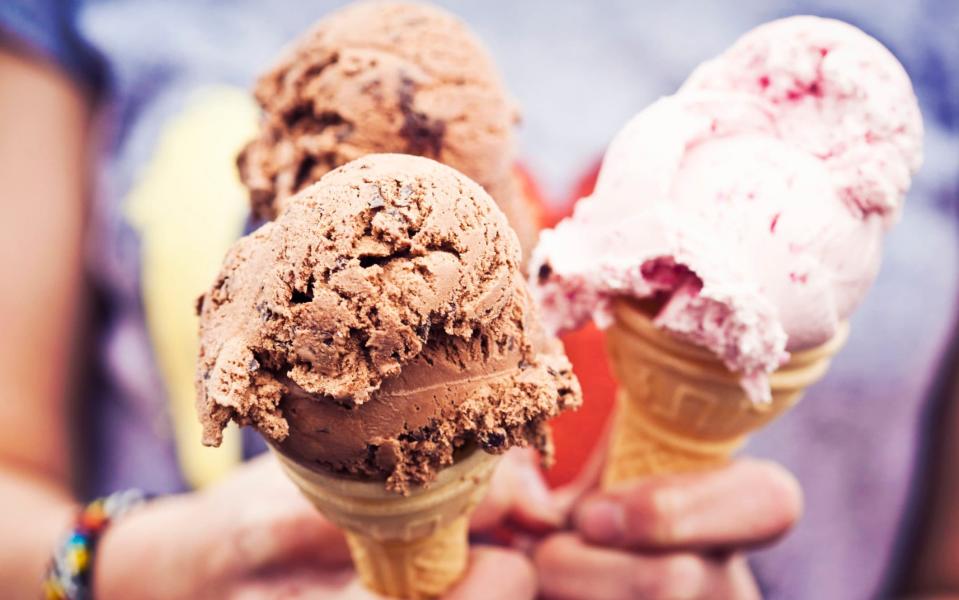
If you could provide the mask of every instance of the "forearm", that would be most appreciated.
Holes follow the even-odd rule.
[[[8,465],[0,464],[0,496],[3,500],[3,509],[0,513],[0,531],[4,532],[4,543],[0,545],[0,587],[10,598],[24,598],[39,597],[40,582],[47,562],[60,538],[69,530],[74,509],[74,504],[65,488],[51,481]]]
[[[87,131],[90,111],[86,97],[61,70],[0,41],[0,175],[6,199],[4,218],[0,224],[0,275],[5,283],[0,294],[0,331],[4,332],[0,349],[0,386],[5,391],[0,401],[0,581],[3,598],[37,598],[44,568],[59,539],[69,530],[73,505],[67,485],[70,473],[66,393],[72,368],[70,359],[80,294],[83,218],[85,212]]]
[[[68,531],[74,506],[68,490],[70,463],[67,391],[74,367],[70,355],[74,344],[80,293],[90,108],[88,98],[63,71],[2,38],[0,42],[0,180],[4,187],[4,217],[0,222],[0,275],[5,283],[0,293],[0,386],[4,391],[0,404],[0,593],[3,598],[37,598],[44,567],[61,536]]]

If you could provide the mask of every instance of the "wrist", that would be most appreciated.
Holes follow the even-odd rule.
[[[135,490],[128,490],[95,500],[81,509],[74,520],[74,525],[57,546],[42,584],[43,597],[49,600],[91,600],[93,596],[93,577],[96,556],[102,539],[110,526],[142,505],[147,498],[143,493]]]
[[[48,507],[35,525],[38,529],[36,541],[29,545],[28,556],[28,571],[25,575],[24,583],[29,585],[31,590],[35,590],[38,581],[42,581],[49,567],[51,556],[51,549],[56,547],[63,542],[64,532],[69,531],[73,525],[80,506],[71,502],[65,501]],[[13,531],[14,540],[18,538],[18,531]]]
[[[189,512],[191,495],[160,497],[113,524],[101,538],[91,584],[94,600],[134,600],[142,598],[190,597],[192,574],[198,566],[180,559],[191,554],[185,547],[184,524],[188,527],[196,524]]]
[[[62,540],[64,533],[71,527],[78,508],[64,488],[53,481],[29,472],[25,472],[6,464],[0,464],[0,495],[4,510],[0,518],[0,528],[7,543],[6,551],[0,551],[0,596],[23,597],[34,597],[49,563],[52,549]]]

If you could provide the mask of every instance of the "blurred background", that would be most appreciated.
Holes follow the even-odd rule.
[[[464,0],[438,2],[464,19],[488,45],[524,115],[520,130],[522,159],[557,212],[567,209],[596,165],[606,144],[627,119],[657,98],[673,92],[698,63],[715,55],[756,24],[795,13],[837,17],[860,27],[890,48],[911,75],[925,117],[925,164],[913,184],[901,222],[887,237],[883,272],[853,322],[853,336],[826,379],[789,415],[755,437],[748,451],[781,462],[801,479],[806,497],[806,513],[797,530],[781,544],[754,557],[757,576],[767,595],[789,589],[788,598],[872,597],[891,582],[909,547],[916,506],[928,484],[928,432],[945,380],[955,370],[949,352],[954,337],[959,271],[959,4],[951,0],[790,2],[755,0],[732,2],[637,2],[622,0],[582,2]],[[342,2],[290,0],[236,2],[146,0],[78,3],[70,6],[40,2],[27,11],[0,4],[0,17],[22,28],[7,40],[56,58],[97,92],[99,147],[93,167],[95,196],[87,254],[90,283],[97,293],[92,328],[97,343],[80,401],[103,403],[103,412],[80,447],[106,468],[86,481],[88,494],[107,492],[120,481],[166,491],[188,486],[171,459],[172,419],[155,397],[192,378],[163,356],[178,353],[194,330],[163,322],[167,311],[161,298],[151,309],[137,285],[188,288],[187,281],[208,281],[210,265],[195,265],[196,236],[234,239],[246,214],[246,198],[239,185],[212,186],[209,178],[232,176],[234,150],[252,134],[257,114],[248,95],[256,76],[272,64],[282,47]],[[179,242],[178,269],[149,271],[153,235]],[[203,211],[191,200],[201,194],[225,194]],[[563,440],[575,437],[575,423],[559,434],[563,461]],[[164,221],[164,214],[179,210],[190,217]],[[56,37],[38,26],[53,21]],[[21,39],[35,27],[32,42]]]
[[[626,119],[661,95],[672,93],[698,63],[722,50],[743,32],[764,21],[791,14],[829,15],[857,25],[888,46],[905,65],[917,88],[926,117],[928,144],[926,178],[930,169],[939,172],[955,162],[956,97],[959,93],[955,62],[959,47],[955,33],[959,24],[955,3],[945,0],[863,2],[858,0],[709,2],[686,0],[660,3],[613,0],[582,2],[453,0],[435,2],[461,16],[489,46],[507,82],[523,108],[522,142],[526,157],[554,199],[563,197],[586,163],[598,155]],[[256,74],[271,65],[281,47],[302,32],[313,21],[347,2],[280,0],[272,4],[275,19],[265,21],[254,0],[230,2],[170,2],[142,0],[129,2],[91,2],[79,12],[80,31],[120,58],[115,76],[126,82],[143,84],[145,91],[160,90],[177,78],[182,87],[194,86],[216,74],[215,79],[250,88]]]

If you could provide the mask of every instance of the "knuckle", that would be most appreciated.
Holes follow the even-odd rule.
[[[563,567],[564,561],[564,557],[568,555],[573,542],[571,534],[567,534],[563,533],[550,536],[536,547],[533,554],[533,563],[537,571],[542,572],[550,572]]]
[[[654,543],[667,545],[678,541],[680,537],[679,525],[682,509],[682,491],[670,488],[661,487],[649,489],[646,493],[637,495],[631,504],[628,517],[630,529],[639,537],[646,539]]]
[[[654,567],[644,572],[637,570],[632,582],[632,593],[634,597],[655,600],[692,600],[700,597],[703,586],[705,568],[702,560],[694,555],[688,554],[678,554],[664,558]]]

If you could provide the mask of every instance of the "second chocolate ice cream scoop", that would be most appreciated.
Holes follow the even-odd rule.
[[[287,200],[330,170],[369,153],[396,152],[426,156],[456,168],[491,191],[516,193],[503,187],[511,180],[515,149],[512,129],[519,115],[485,47],[466,25],[448,12],[426,4],[399,2],[361,2],[332,13],[294,42],[277,64],[259,79],[254,93],[264,112],[260,132],[239,157],[240,175],[250,191],[254,211],[267,220],[281,212]],[[513,209],[514,197],[493,197],[508,211]]]

